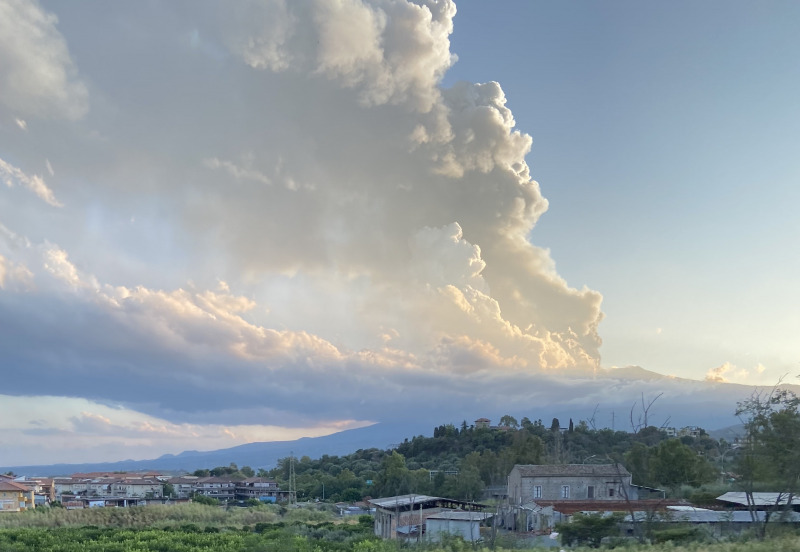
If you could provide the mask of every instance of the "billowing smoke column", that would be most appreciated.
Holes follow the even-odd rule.
[[[485,408],[530,403],[535,385],[566,371],[590,377],[599,362],[600,293],[570,288],[558,274],[547,250],[532,245],[535,223],[548,207],[525,161],[532,138],[518,131],[499,83],[461,83],[443,90],[441,78],[455,61],[449,42],[456,6],[450,1],[273,0],[256,2],[117,5],[111,10],[84,13],[91,25],[63,28],[40,5],[0,0],[0,46],[0,177],[14,201],[0,204],[0,327],[14,329],[2,335],[9,393],[88,397],[175,422],[312,426],[331,420],[372,420],[414,410],[409,400],[449,411],[480,395]],[[3,22],[24,20],[35,32],[18,39],[33,46],[19,49]]]
[[[516,130],[500,84],[460,84],[442,91],[438,82],[455,59],[448,45],[456,8],[452,2],[356,1],[352,2],[278,2],[254,5],[229,27],[250,32],[226,37],[225,43],[266,82],[263,102],[281,106],[279,129],[290,129],[290,142],[277,151],[275,141],[254,148],[255,158],[245,168],[270,180],[272,187],[259,187],[257,202],[248,197],[215,214],[219,225],[239,217],[242,225],[229,234],[228,248],[253,270],[280,270],[360,279],[357,294],[369,301],[368,325],[356,332],[369,344],[368,331],[375,324],[394,333],[393,344],[417,355],[457,346],[472,350],[488,346],[506,363],[533,368],[595,367],[598,363],[600,294],[572,289],[558,276],[548,252],[527,241],[535,223],[548,206],[525,162],[532,138]],[[281,234],[281,241],[256,244],[241,237],[253,232],[268,236]],[[278,99],[291,96],[299,101],[288,107]],[[247,178],[229,167],[228,176]],[[252,216],[236,217],[242,212],[257,210]],[[270,111],[268,124],[274,125],[276,114]]]

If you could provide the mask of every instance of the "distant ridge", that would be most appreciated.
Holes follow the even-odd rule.
[[[17,475],[38,476],[67,475],[78,472],[155,470],[189,472],[199,469],[208,469],[219,466],[227,466],[233,461],[239,466],[270,469],[276,466],[278,460],[290,456],[293,452],[296,457],[308,456],[316,459],[324,455],[346,455],[361,449],[375,448],[384,449],[416,435],[432,436],[433,425],[399,423],[381,423],[363,428],[348,430],[321,437],[300,439],[292,441],[256,442],[229,448],[210,451],[185,451],[177,455],[167,454],[155,459],[145,460],[125,460],[116,462],[0,467],[1,472],[12,471]]]
[[[543,419],[546,424],[555,416],[565,425],[571,419],[577,423],[592,417],[598,429],[606,427],[628,432],[641,410],[641,402],[658,398],[649,413],[649,424],[658,427],[700,426],[714,436],[732,441],[736,434],[734,427],[739,421],[734,414],[737,402],[745,400],[755,392],[769,393],[774,386],[756,386],[717,381],[695,380],[662,375],[634,365],[621,368],[598,370],[589,377],[562,382],[544,378],[540,387],[531,388],[530,398],[525,405],[513,404],[483,408],[480,399],[466,402],[459,411],[431,409],[400,421],[383,422],[369,427],[344,431],[323,437],[274,442],[251,443],[229,448],[210,451],[189,450],[176,455],[167,454],[152,460],[126,460],[118,462],[11,466],[0,467],[0,472],[11,471],[19,475],[64,475],[77,472],[154,470],[185,472],[229,465],[232,461],[239,466],[272,469],[281,458],[290,456],[318,458],[323,455],[342,456],[367,448],[387,449],[417,435],[431,436],[434,426],[451,423],[459,426],[463,418],[471,425],[475,417],[487,417],[496,422],[505,414]],[[549,397],[564,396],[568,391],[575,400],[551,402]],[[781,388],[789,389],[800,395],[800,385],[780,384]],[[131,454],[121,448],[120,456]],[[722,427],[729,431],[717,434]]]

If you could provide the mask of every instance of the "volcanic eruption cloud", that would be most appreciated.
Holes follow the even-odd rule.
[[[91,401],[57,423],[42,415],[35,427],[75,435],[129,432],[132,439],[156,434],[172,440],[187,423],[196,436],[224,424],[241,439],[267,436],[254,428],[324,428],[328,432],[416,411],[416,405],[435,404],[440,413],[516,408],[547,396],[545,381],[589,381],[599,366],[600,293],[571,287],[558,274],[548,249],[535,246],[537,220],[549,207],[526,163],[532,137],[517,129],[500,83],[441,85],[444,75],[457,60],[449,45],[456,8],[450,0],[276,0],[267,2],[134,4],[84,13],[92,29],[79,36],[65,13],[59,20],[39,4],[5,1],[1,21],[24,21],[33,32],[18,40],[41,42],[27,49],[0,37],[0,117],[3,121],[0,180],[7,185],[0,213],[0,307],[9,396],[31,394]],[[92,404],[111,407],[93,415]]]

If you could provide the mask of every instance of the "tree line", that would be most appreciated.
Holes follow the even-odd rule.
[[[391,450],[365,449],[343,456],[324,455],[320,458],[282,458],[272,470],[230,466],[196,471],[195,475],[263,476],[276,480],[282,488],[287,489],[293,463],[298,500],[355,501],[368,497],[381,497],[412,493],[426,494],[464,500],[478,500],[488,487],[503,487],[514,464],[620,463],[630,470],[634,484],[663,489],[675,497],[685,488],[724,483],[734,490],[750,492],[779,489],[783,492],[794,494],[800,481],[800,428],[799,399],[792,392],[776,388],[768,395],[756,394],[736,406],[747,433],[741,444],[712,439],[702,428],[693,436],[671,437],[659,427],[643,426],[632,432],[593,428],[584,420],[563,424],[555,417],[551,423],[504,415],[498,426],[490,428],[476,427],[464,421],[460,425],[444,424],[435,427],[431,438],[420,435],[405,440]]]
[[[675,493],[682,485],[699,486],[716,480],[718,472],[715,462],[719,456],[720,444],[701,430],[697,437],[669,438],[665,432],[652,426],[642,428],[636,433],[592,428],[584,421],[569,421],[562,430],[560,420],[554,418],[550,425],[524,417],[519,421],[505,414],[496,428],[478,428],[463,421],[460,425],[444,424],[433,428],[433,437],[417,436],[405,440],[392,450],[366,449],[341,457],[324,455],[320,458],[281,459],[276,468],[262,473],[287,488],[292,461],[296,477],[298,499],[322,499],[338,501],[353,501],[368,497],[380,497],[412,493],[427,494],[463,500],[478,500],[487,487],[505,486],[508,475],[515,464],[607,463],[619,462],[630,470],[635,484],[664,487]]]

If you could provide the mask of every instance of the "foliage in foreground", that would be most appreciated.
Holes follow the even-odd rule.
[[[488,552],[491,548],[485,544],[476,546],[456,538],[445,543],[409,547],[396,542],[378,540],[370,534],[371,526],[361,519],[358,523],[344,524],[325,523],[315,526],[303,523],[285,524],[281,522],[253,528],[231,528],[221,529],[210,526],[203,528],[193,524],[167,529],[126,529],[89,527],[46,530],[34,528],[0,530],[0,549],[4,552],[26,552],[32,550],[40,552],[298,552],[396,552],[413,549],[423,552]],[[800,536],[785,536],[764,541],[750,541],[704,544],[695,543],[677,546],[673,543],[646,545],[620,544],[621,548],[630,552],[785,552],[800,550]],[[530,549],[498,547],[494,549],[500,552],[520,552]],[[592,550],[587,547],[569,549],[577,552]]]
[[[575,544],[585,544],[591,547],[596,548],[600,546],[603,538],[613,536],[619,533],[618,525],[621,516],[617,515],[609,516],[605,516],[598,514],[588,514],[576,513],[570,522],[556,525],[556,529],[559,533],[561,537],[561,541],[567,546],[571,546]]]
[[[124,508],[93,508],[72,510],[42,507],[9,515],[0,515],[0,528],[17,528],[38,527],[42,528],[94,526],[118,528],[144,528],[177,526],[189,523],[201,525],[230,526],[241,526],[276,522],[280,520],[280,508],[272,505],[265,505],[254,508],[235,508],[227,509],[199,504],[188,503],[166,506],[139,506]],[[323,521],[332,519],[329,513],[307,510],[292,510],[285,513],[286,521]]]

